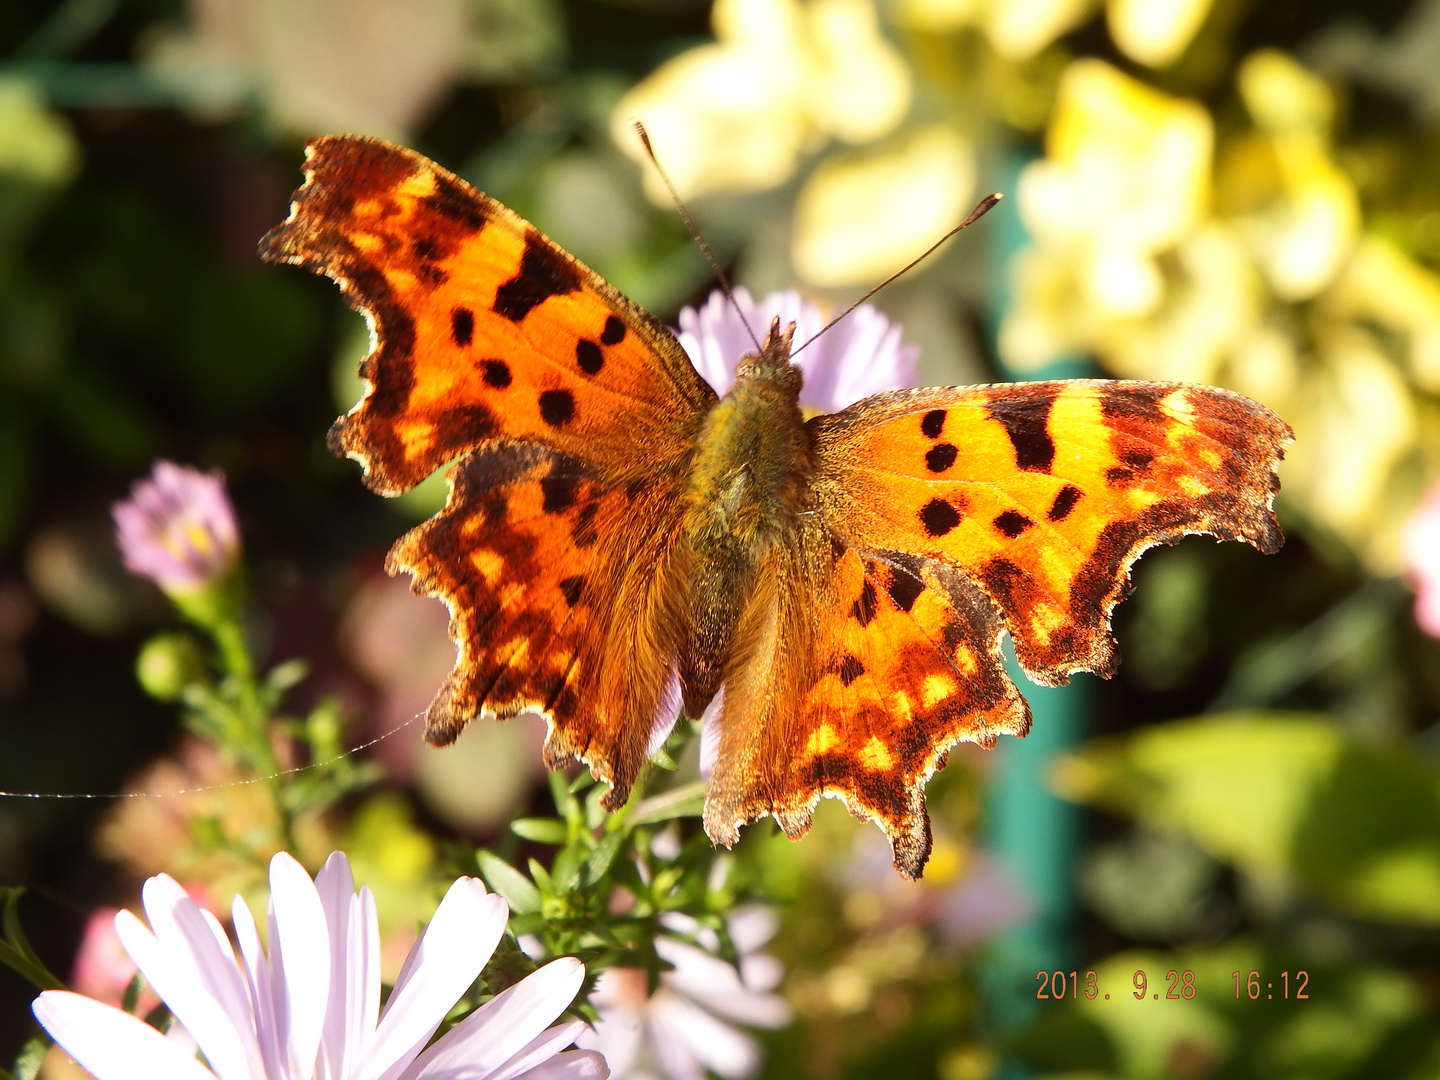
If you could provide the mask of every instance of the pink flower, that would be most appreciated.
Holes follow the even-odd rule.
[[[219,472],[207,474],[163,460],[155,462],[150,479],[135,482],[130,498],[111,507],[119,545],[128,569],[155,582],[167,592],[185,594],[201,591],[221,580],[233,567],[240,552],[240,539],[233,509],[226,494],[223,477]]]
[[[138,967],[126,952],[114,923],[120,911],[113,907],[102,907],[95,910],[88,919],[71,970],[70,985],[81,994],[117,1006],[121,1004],[126,989],[137,973]],[[135,1011],[142,1016],[161,1002],[148,985],[143,983]],[[185,890],[200,908],[214,913],[215,908],[202,888],[193,885]]]
[[[82,994],[116,1006],[120,1005],[125,990],[137,972],[137,967],[125,952],[113,923],[119,910],[110,906],[95,909],[87,921],[71,972],[70,984]],[[141,993],[144,1000],[136,1010],[145,1014],[159,1002],[153,993]]]
[[[337,851],[314,880],[285,852],[271,860],[267,949],[247,904],[237,895],[232,910],[239,957],[217,918],[199,909],[174,880],[163,874],[147,880],[142,895],[151,928],[125,910],[114,921],[123,945],[178,1021],[166,1035],[122,1011],[69,991],[46,991],[32,1004],[35,1016],[61,1047],[99,1080],[603,1080],[609,1074],[602,1057],[590,1051],[563,1051],[586,1027],[580,1020],[547,1027],[569,1005],[585,980],[582,963],[568,956],[555,960],[488,1001],[433,1043],[429,1042],[445,1016],[482,970],[505,930],[509,909],[475,877],[455,881],[405,963],[382,1010],[377,913],[367,888],[356,895],[348,861]]]
[[[871,394],[914,386],[918,380],[918,346],[901,344],[901,329],[870,304],[857,308],[802,352],[794,361],[805,375],[800,404],[808,410],[821,413],[835,412]],[[736,304],[744,314],[744,323],[721,291],[713,292],[702,309],[684,308],[679,314],[679,340],[699,372],[718,394],[724,394],[733,382],[737,360],[757,350],[745,327],[748,322],[756,340],[763,341],[772,319],[779,317],[782,328],[792,321],[796,324],[794,347],[799,348],[826,324],[820,309],[793,290],[770,294],[757,304],[742,286],[734,290]]]
[[[1415,619],[1420,628],[1431,636],[1440,638],[1440,481],[1430,487],[1405,527],[1403,545],[1409,576],[1416,589]]]

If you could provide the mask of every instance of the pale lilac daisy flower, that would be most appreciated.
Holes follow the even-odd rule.
[[[917,385],[919,346],[901,344],[901,329],[874,307],[864,303],[797,356],[796,363],[805,377],[799,403],[807,410],[820,413],[836,412],[868,395]],[[756,340],[763,341],[773,318],[779,317],[782,329],[793,321],[796,325],[793,347],[799,348],[826,324],[820,310],[793,290],[772,293],[757,304],[742,286],[733,290],[736,304],[745,317],[744,323],[721,291],[713,292],[703,307],[681,309],[678,338],[692,362],[717,394],[723,395],[733,383],[736,364],[742,356],[757,349],[745,326],[748,322]]]
[[[167,592],[184,594],[198,592],[216,583],[232,569],[240,552],[240,540],[234,512],[225,490],[223,476],[217,472],[208,474],[164,460],[155,462],[150,479],[135,482],[129,499],[112,506],[118,542],[128,569],[155,582]]]
[[[655,994],[647,993],[646,973],[641,969],[613,968],[602,973],[590,1000],[600,1016],[596,1027],[578,1037],[576,1044],[602,1051],[617,1080],[703,1080],[708,1071],[728,1080],[740,1080],[753,1074],[761,1062],[756,1040],[733,1025],[780,1029],[791,1022],[790,1005],[772,992],[783,976],[779,962],[758,950],[774,935],[778,920],[768,908],[752,907],[733,912],[728,923],[731,938],[740,956],[740,971],[714,954],[720,948],[717,934],[688,917],[674,912],[661,918],[670,931],[689,936],[705,947],[663,936],[655,939],[656,952],[674,968],[661,974]]]
[[[99,1080],[595,1080],[609,1075],[602,1057],[591,1051],[562,1051],[587,1026],[579,1020],[546,1028],[573,1000],[584,979],[583,965],[572,957],[559,958],[492,999],[426,1048],[434,1032],[489,959],[507,925],[507,905],[474,878],[462,877],[454,883],[406,960],[383,1011],[380,1007],[380,942],[374,901],[367,888],[356,895],[347,859],[337,851],[314,880],[285,852],[271,861],[267,954],[248,906],[237,895],[232,908],[239,958],[216,917],[196,906],[179,884],[163,873],[146,881],[142,896],[151,929],[128,910],[117,914],[116,927],[125,949],[178,1021],[166,1035],[119,1009],[67,991],[46,991],[33,1002],[35,1016],[61,1047]],[[198,1047],[209,1067],[196,1059]]]
[[[1417,592],[1414,613],[1415,620],[1423,631],[1433,637],[1440,637],[1440,481],[1430,487],[1405,527],[1403,545],[1408,574]]]

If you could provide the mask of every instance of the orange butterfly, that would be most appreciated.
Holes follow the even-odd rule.
[[[1112,674],[1119,660],[1108,622],[1136,557],[1149,546],[1204,532],[1273,552],[1283,542],[1271,509],[1289,426],[1257,403],[1221,389],[1176,383],[1080,381],[902,390],[868,397],[836,413],[805,420],[797,402],[803,376],[789,361],[792,331],[773,325],[760,353],[742,358],[733,389],[719,399],[667,328],[503,206],[416,153],[371,139],[325,136],[307,145],[306,177],[287,220],[262,241],[263,257],[326,273],[371,321],[377,346],[360,367],[369,392],[329,433],[332,448],[361,462],[371,489],[397,495],[453,459],[446,508],[396,543],[387,566],[447,603],[459,660],[428,711],[427,740],[444,746],[473,718],[542,711],[550,724],[545,759],[553,769],[581,761],[610,786],[606,807],[622,806],[650,749],[678,717],[708,715],[719,740],[703,819],[709,836],[730,846],[742,825],[772,814],[791,838],[805,834],[818,798],[833,795],[886,830],[901,874],[919,877],[932,843],[922,788],[953,743],[1027,732],[1029,709],[1001,665],[1000,635],[1009,630],[1022,668],[1038,683],[1060,685],[1076,670]]]

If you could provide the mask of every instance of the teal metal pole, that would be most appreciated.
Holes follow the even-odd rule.
[[[990,1024],[1000,1040],[1032,1021],[1040,1003],[1036,998],[1037,972],[1073,971],[1074,872],[1081,825],[1079,808],[1053,795],[1046,780],[1056,759],[1078,745],[1084,736],[1090,696],[1083,675],[1062,688],[1041,688],[1028,681],[1011,658],[1008,669],[1032,708],[1033,725],[1025,739],[1001,736],[985,800],[985,842],[990,855],[1002,866],[1029,901],[1027,917],[994,939],[979,972]],[[1029,243],[1015,196],[1020,173],[1031,158],[1015,155],[1002,172],[1002,191],[1007,197],[989,216],[991,291],[990,327],[993,341],[1012,300],[1010,267],[1014,256]],[[1082,358],[1066,358],[1031,373],[1001,372],[1008,377],[1032,379],[1093,376],[1094,366]],[[1029,1075],[1020,1062],[1006,1059],[999,1075],[1006,1080]]]

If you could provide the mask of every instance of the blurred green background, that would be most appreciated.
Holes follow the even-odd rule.
[[[262,608],[252,632],[271,661],[300,655],[313,665],[300,696],[336,695],[358,744],[421,710],[451,663],[442,612],[381,573],[388,544],[437,505],[434,484],[388,503],[323,446],[326,427],[355,400],[365,329],[327,281],[257,261],[255,241],[285,215],[307,134],[353,130],[405,141],[500,198],[662,318],[707,295],[710,271],[641,168],[625,121],[639,114],[719,258],[754,293],[795,286],[825,304],[846,302],[920,251],[990,189],[1009,196],[999,211],[875,299],[923,350],[926,382],[961,383],[1059,373],[1213,381],[1259,398],[1297,429],[1278,508],[1289,539],[1277,557],[1198,539],[1146,555],[1115,624],[1126,662],[1111,682],[1087,681],[1036,711],[1064,731],[1017,782],[1009,753],[961,752],[930,787],[938,852],[921,886],[894,879],[880,835],[827,805],[799,846],[757,825],[739,851],[786,921],[776,946],[798,1022],[768,1039],[767,1076],[988,1078],[994,1076],[1382,1078],[1440,1075],[1440,648],[1411,610],[1440,556],[1422,499],[1440,461],[1440,1],[1422,0],[721,0],[468,0],[7,0],[0,8],[0,789],[25,792],[117,792],[161,759],[191,780],[218,777],[187,756],[174,718],[135,683],[136,648],[168,618],[160,597],[122,571],[107,512],[157,455],[226,472]],[[430,758],[410,728],[375,749],[388,780],[347,826],[354,844],[389,854],[382,870],[404,886],[448,837],[484,840],[539,799],[536,732],[512,724]],[[107,802],[0,799],[0,881],[30,884],[25,926],[52,967],[65,971],[85,918],[98,903],[131,903],[140,878],[166,866],[164,812],[129,822]],[[29,988],[0,970],[0,1057],[9,1060],[27,1033]],[[1112,999],[1035,1000],[1040,966],[1095,975]],[[1134,1000],[1133,972],[1162,988],[1169,969],[1195,972],[1194,998]],[[1054,897],[1034,895],[1034,866],[1060,884]],[[1249,972],[1274,989],[1249,999]]]

